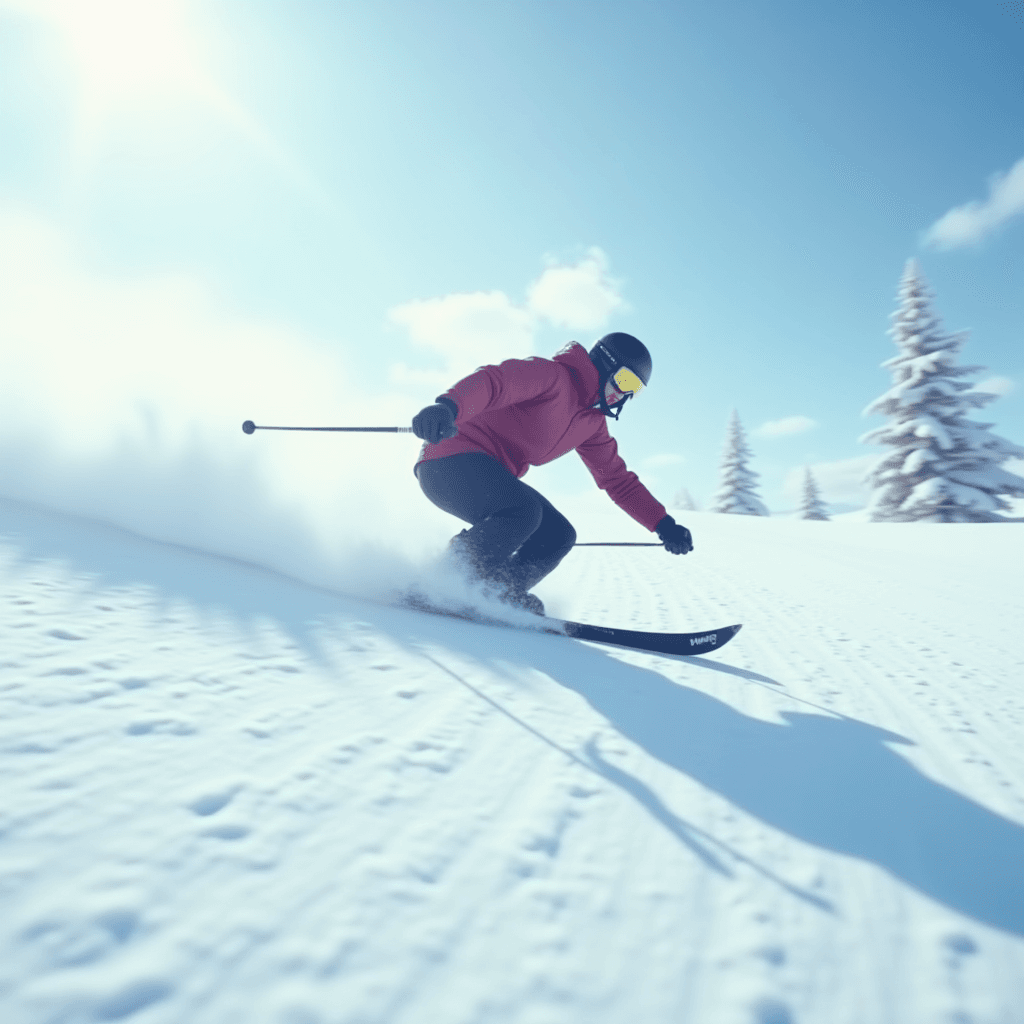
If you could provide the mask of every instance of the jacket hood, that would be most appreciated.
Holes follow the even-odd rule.
[[[597,368],[592,361],[587,350],[577,342],[570,342],[553,357],[554,361],[558,362],[570,369],[573,382],[580,399],[581,405],[590,408],[598,402],[599,396],[600,376]]]

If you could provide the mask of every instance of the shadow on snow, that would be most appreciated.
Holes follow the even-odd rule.
[[[580,753],[563,749],[424,651],[424,645],[457,649],[483,663],[504,662],[531,666],[580,696],[626,738],[669,767],[683,773],[771,827],[823,849],[868,861],[952,910],[999,929],[1024,937],[1024,828],[921,773],[893,748],[913,741],[864,722],[830,713],[781,712],[782,723],[766,722],[741,713],[727,703],[585,645],[540,634],[479,626],[360,602],[311,587],[259,568],[137,538],[118,530],[0,502],[0,535],[14,538],[23,566],[42,558],[62,561],[76,574],[89,574],[98,588],[130,584],[154,587],[165,601],[180,597],[200,607],[225,609],[245,622],[271,618],[289,632],[317,662],[329,664],[316,640],[317,632],[340,620],[359,618],[420,654],[543,741],[631,796],[711,869],[729,875],[729,859],[749,865],[804,900],[830,911],[827,901],[786,882],[677,815],[652,789],[603,757],[593,743]],[[697,671],[715,671],[763,683],[774,681],[704,658],[684,659]]]

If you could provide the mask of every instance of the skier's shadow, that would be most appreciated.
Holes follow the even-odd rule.
[[[781,725],[747,716],[720,700],[582,645],[567,650],[556,641],[535,644],[530,662],[561,685],[578,693],[625,737],[668,766],[685,773],[746,812],[806,843],[873,863],[925,895],[984,924],[1024,937],[1024,827],[927,777],[889,746],[913,741],[850,717],[783,710]],[[665,820],[666,807],[645,785],[591,754],[593,767],[636,797],[658,820]],[[714,661],[693,661],[712,670]]]
[[[950,909],[1024,937],[1024,828],[925,776],[888,746],[912,741],[851,718],[786,710],[782,725],[751,718],[719,700],[592,648],[560,639],[475,626],[360,603],[312,589],[263,570],[133,538],[103,525],[78,522],[15,503],[0,502],[0,530],[17,537],[22,560],[58,557],[76,571],[95,575],[98,585],[147,584],[159,600],[186,599],[201,608],[226,607],[243,623],[270,616],[316,659],[324,661],[312,625],[351,609],[399,641],[419,647],[425,637],[461,647],[483,662],[500,659],[537,668],[563,686],[578,693],[621,734],[670,767],[684,773],[771,826],[816,846],[872,862]],[[593,745],[578,759],[629,794],[710,867],[722,869],[724,844],[682,820],[652,789],[603,756]],[[766,678],[695,657],[689,665],[765,683]],[[793,893],[825,907],[827,902],[789,885]],[[759,870],[766,870],[734,851],[728,852]]]

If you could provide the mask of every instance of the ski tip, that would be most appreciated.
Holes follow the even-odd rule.
[[[731,641],[742,628],[742,624],[735,624],[725,627],[721,627],[702,636],[689,638],[691,647],[703,644],[708,644],[702,649],[690,650],[683,653],[694,654],[708,653],[719,650]]]
[[[719,648],[733,639],[742,628],[742,623],[726,627],[723,631],[724,636],[717,645],[715,649]]]
[[[700,655],[717,651],[730,642],[742,628],[742,624],[735,624],[725,627],[721,627],[703,634],[689,634],[681,635],[680,639],[688,642],[688,647],[684,644],[682,649],[676,652],[685,655]]]

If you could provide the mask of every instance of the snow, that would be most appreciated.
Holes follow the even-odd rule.
[[[940,448],[951,449],[954,445],[946,428],[933,417],[924,413],[917,413],[917,425],[913,432],[917,437],[931,437],[935,438]]]
[[[552,612],[599,623],[667,630],[746,624],[733,643],[711,657],[665,658],[397,610],[369,600],[359,578],[347,596],[260,568],[7,501],[0,503],[0,1018],[7,1024],[131,1021],[135,1024],[362,1024],[366,1022],[697,1022],[711,1024],[1019,1023],[1024,1017],[1024,640],[1024,525],[866,524],[859,512],[829,522],[688,512],[697,551],[682,559],[654,549],[578,549],[539,590]],[[583,540],[648,539],[625,515],[588,507],[568,513]]]

